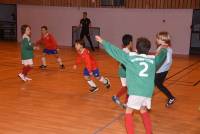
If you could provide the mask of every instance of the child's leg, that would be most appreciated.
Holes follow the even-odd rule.
[[[152,134],[152,126],[151,122],[150,117],[146,108],[147,107],[141,107],[140,112],[143,122],[144,126],[146,130],[146,134]]]
[[[41,59],[42,65],[45,66],[46,66],[46,53],[43,53],[43,55]]]
[[[57,60],[57,61],[60,66],[63,65],[62,60],[59,54],[57,54],[59,53],[55,54],[55,56]]]
[[[121,78],[123,77],[120,78],[122,86],[118,92],[117,92],[116,96],[119,98],[126,93],[127,93],[126,79],[127,78]]]
[[[98,89],[96,85],[93,80],[90,79],[90,75],[89,72],[87,68],[84,68],[83,73],[85,79],[89,85],[90,87],[90,91],[93,92],[97,91]]]
[[[125,125],[127,133],[128,134],[134,134],[134,123],[132,119],[133,109],[127,107],[126,109],[125,116]]]
[[[110,83],[109,79],[102,76],[100,74],[98,69],[96,69],[92,71],[93,74],[96,79],[97,79],[107,87],[105,88],[110,88]]]
[[[90,79],[90,76],[84,76],[85,79],[88,83],[90,87],[97,87],[93,80]]]
[[[163,84],[167,75],[168,72],[166,71],[167,72],[158,73],[156,74],[155,79],[155,84],[161,92],[163,92],[168,98],[169,99],[175,98],[174,97],[171,93]]]

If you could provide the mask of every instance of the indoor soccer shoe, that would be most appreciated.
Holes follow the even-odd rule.
[[[60,69],[64,69],[66,67],[63,65],[64,64],[60,65]]]
[[[33,80],[30,78],[25,76],[24,78],[28,81],[29,81]]]
[[[116,96],[112,96],[112,98],[113,102],[119,105],[121,105],[121,103],[119,99],[120,98]]]
[[[103,84],[107,87],[105,88],[110,88],[110,82],[108,78],[106,78],[104,79],[108,82],[105,84]]]
[[[169,98],[166,104],[166,107],[168,107],[174,103],[175,102],[175,98],[171,98],[170,100]]]
[[[21,72],[20,74],[17,75],[21,78],[21,81],[22,79],[25,83],[27,81],[25,77]]]
[[[42,65],[38,67],[42,68],[40,69],[44,69],[48,66]]]
[[[94,92],[98,91],[98,87],[91,87],[90,92]]]

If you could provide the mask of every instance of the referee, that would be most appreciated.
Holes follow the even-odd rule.
[[[85,35],[87,39],[88,40],[91,47],[92,51],[96,51],[95,50],[92,43],[89,32],[89,27],[91,26],[91,22],[89,18],[87,18],[87,12],[83,12],[83,17],[80,21],[80,26],[82,27],[80,35],[80,39],[83,39]]]

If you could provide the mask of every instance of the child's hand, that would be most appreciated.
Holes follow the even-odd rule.
[[[98,41],[100,43],[104,42],[103,41],[103,40],[100,36],[96,35],[95,37],[96,41]]]
[[[38,46],[34,46],[33,49],[36,50],[40,50],[40,47]]]
[[[73,69],[76,70],[77,69],[77,65],[73,65]]]
[[[60,50],[59,48],[56,49],[57,51],[58,54]]]

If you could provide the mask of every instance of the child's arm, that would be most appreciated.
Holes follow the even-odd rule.
[[[120,49],[116,47],[110,43],[104,40],[99,36],[96,36],[96,40],[103,45],[103,46],[108,54],[110,55],[115,59],[121,63],[125,65],[126,65],[129,60],[129,58],[128,54],[127,54],[123,51]]]
[[[167,54],[167,49],[165,48],[161,48],[158,54],[156,55],[155,60],[156,65],[156,69],[159,69],[161,65],[162,65],[166,58]]]
[[[81,65],[81,57],[78,55],[76,59],[76,61],[74,65],[73,64],[73,69],[77,69],[77,67],[80,63]]]

